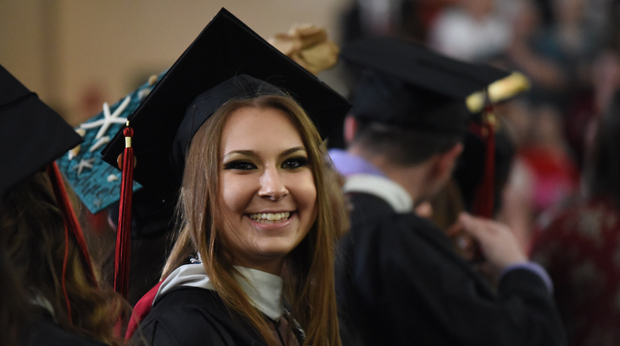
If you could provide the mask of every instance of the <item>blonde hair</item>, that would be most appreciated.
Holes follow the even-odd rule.
[[[113,329],[122,312],[126,312],[126,306],[122,299],[112,289],[100,289],[92,284],[84,264],[81,252],[74,237],[68,236],[68,258],[65,279],[66,290],[71,309],[71,321],[69,317],[61,282],[65,252],[65,223],[52,192],[49,177],[44,173],[38,173],[1,195],[0,231],[6,234],[6,254],[10,266],[16,275],[17,284],[23,288],[30,299],[43,298],[51,304],[57,324],[63,329],[73,334],[85,336],[110,344],[121,344],[120,340],[114,337]]]
[[[327,169],[326,150],[316,129],[301,107],[290,97],[266,95],[248,99],[228,101],[205,122],[194,136],[187,155],[181,192],[178,206],[181,220],[180,233],[164,268],[163,277],[167,276],[192,254],[198,252],[201,256],[205,270],[226,305],[242,315],[263,337],[269,345],[275,345],[276,341],[265,320],[251,304],[249,299],[234,278],[235,271],[223,247],[215,219],[221,206],[219,201],[218,186],[220,166],[220,146],[222,130],[229,115],[240,108],[251,107],[262,109],[271,108],[283,111],[290,119],[298,130],[306,149],[317,192],[317,217],[309,232],[299,245],[287,255],[281,275],[284,281],[285,297],[290,305],[292,317],[296,319],[305,330],[306,337],[304,345],[341,345],[338,326],[334,285],[334,259],[335,243],[348,223],[344,205],[339,189],[335,189],[335,174]]]

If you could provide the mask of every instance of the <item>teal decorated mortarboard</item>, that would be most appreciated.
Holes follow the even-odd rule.
[[[57,160],[58,166],[80,199],[93,214],[99,212],[119,200],[121,183],[121,171],[102,160],[101,151],[107,145],[117,132],[121,131],[127,121],[127,117],[135,111],[163,75],[163,74],[151,76],[147,82],[131,93],[111,106],[104,102],[102,112],[75,128],[75,131],[83,137],[84,142],[74,148]],[[134,191],[140,189],[141,185],[134,183]]]

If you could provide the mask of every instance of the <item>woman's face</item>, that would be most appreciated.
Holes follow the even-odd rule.
[[[232,112],[224,125],[221,142],[220,156],[221,162],[219,186],[220,198],[224,205],[223,213],[218,224],[225,247],[232,256],[233,264],[257,269],[279,275],[285,256],[297,246],[306,235],[316,219],[316,189],[306,150],[298,132],[286,114],[279,110],[270,108],[264,109],[245,107]]]

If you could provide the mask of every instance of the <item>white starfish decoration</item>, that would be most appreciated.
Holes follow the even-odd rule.
[[[77,169],[78,171],[78,177],[82,172],[82,170],[86,168],[91,169],[93,168],[93,163],[95,162],[95,158],[93,158],[91,159],[85,160],[83,159],[76,165],[72,168],[72,171]]]
[[[108,136],[103,136],[103,137],[93,144],[89,150],[89,152],[92,152],[96,150],[106,144],[110,142],[110,137]]]
[[[107,131],[111,124],[122,124],[126,123],[127,119],[118,117],[126,108],[129,104],[131,97],[127,96],[115,111],[111,115],[109,106],[106,101],[103,105],[103,110],[104,118],[90,123],[81,124],[80,128],[89,129],[101,126],[95,138],[96,139],[100,139]]]

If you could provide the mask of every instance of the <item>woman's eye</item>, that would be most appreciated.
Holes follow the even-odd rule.
[[[229,170],[251,170],[256,168],[257,167],[253,164],[249,162],[245,161],[231,161],[233,162],[229,162],[224,165],[224,169]]]
[[[282,168],[289,169],[294,169],[302,167],[307,165],[308,163],[308,159],[304,157],[300,157],[296,158],[290,158],[286,160],[282,163]]]

